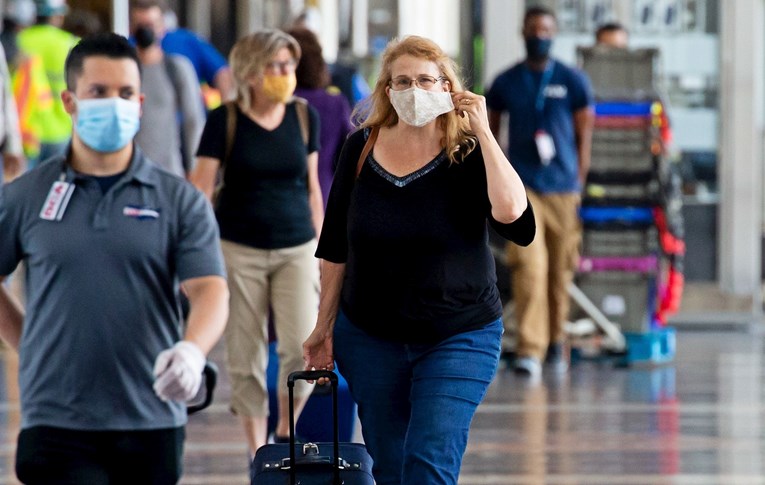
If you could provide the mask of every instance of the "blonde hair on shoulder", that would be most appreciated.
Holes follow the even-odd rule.
[[[382,55],[379,77],[369,98],[358,105],[354,111],[353,119],[362,120],[360,127],[382,126],[387,127],[395,125],[398,121],[398,116],[385,91],[392,79],[392,63],[400,57],[406,55],[433,62],[437,65],[443,78],[449,83],[452,92],[464,91],[463,83],[459,75],[459,70],[455,62],[432,40],[418,36],[407,36],[402,38],[391,40]],[[468,118],[458,115],[455,110],[438,116],[437,121],[444,130],[442,145],[452,163],[458,163],[476,147],[477,140],[470,128]]]

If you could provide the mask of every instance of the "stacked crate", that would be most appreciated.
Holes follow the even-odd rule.
[[[668,310],[677,306],[677,289],[672,294],[667,287],[669,262],[666,244],[668,198],[671,177],[669,168],[664,156],[661,135],[663,116],[662,105],[653,87],[658,53],[653,49],[630,50],[597,48],[579,49],[580,64],[591,78],[596,98],[596,116],[593,134],[590,171],[584,188],[581,212],[583,227],[582,255],[576,281],[582,291],[624,333],[627,345],[627,360],[667,361],[674,356],[674,332],[663,324]]]

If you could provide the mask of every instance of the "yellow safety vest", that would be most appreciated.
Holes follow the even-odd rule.
[[[60,143],[66,141],[70,136],[72,126],[70,116],[65,110],[59,94],[66,89],[64,65],[67,56],[70,50],[78,41],[77,37],[61,29],[51,25],[35,25],[23,29],[18,35],[17,41],[21,52],[31,58],[36,56],[41,59],[52,97],[53,106],[49,115],[42,120],[41,133],[41,143]]]
[[[27,56],[20,53],[15,65],[11,64],[12,89],[19,116],[19,123],[24,153],[27,158],[34,159],[39,155],[42,133],[45,120],[52,116],[53,104],[53,98],[43,66],[41,58],[34,56]]]

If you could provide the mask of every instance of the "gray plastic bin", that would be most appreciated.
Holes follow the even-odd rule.
[[[586,256],[597,257],[613,256],[618,257],[640,257],[658,253],[659,245],[657,229],[653,226],[639,228],[629,229],[612,229],[586,228],[583,233],[583,243],[582,254]]]
[[[652,274],[617,271],[604,271],[600,272],[579,273],[577,277],[577,285],[586,296],[612,321],[618,325],[623,332],[630,332],[643,333],[651,330],[653,316],[657,299],[656,275]]]
[[[584,193],[584,204],[601,206],[606,205],[633,206],[633,205],[644,206],[657,205],[660,201],[660,185],[658,180],[651,180],[647,182],[617,183],[611,182],[607,183],[587,182]]]
[[[654,48],[634,49],[619,49],[602,46],[582,47],[577,48],[578,64],[590,77],[597,100],[634,100],[657,99],[658,94],[654,84],[654,79],[658,78],[658,50]]]
[[[590,172],[613,172],[625,175],[650,172],[653,173],[657,169],[658,162],[654,155],[649,151],[640,153],[625,153],[621,152],[617,153],[601,152],[593,149],[591,156]]]
[[[606,154],[614,154],[627,153],[631,154],[644,153],[650,153],[654,136],[653,130],[647,129],[609,129],[597,128],[593,131],[592,142],[592,149],[593,153]]]

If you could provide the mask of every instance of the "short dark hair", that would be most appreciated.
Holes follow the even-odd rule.
[[[533,6],[528,8],[525,12],[523,23],[524,28],[532,17],[543,16],[548,16],[552,17],[557,26],[557,18],[554,12],[546,7],[538,6]]]
[[[125,37],[111,32],[99,33],[84,37],[72,48],[67,57],[65,63],[65,71],[67,90],[74,91],[76,78],[82,75],[85,57],[102,56],[114,59],[131,59],[137,64],[140,74],[141,70],[141,65],[134,47],[128,41]]]
[[[599,40],[602,34],[612,32],[625,31],[623,32],[628,33],[627,29],[621,23],[617,22],[609,22],[599,26],[596,30],[595,35],[596,40]]]

